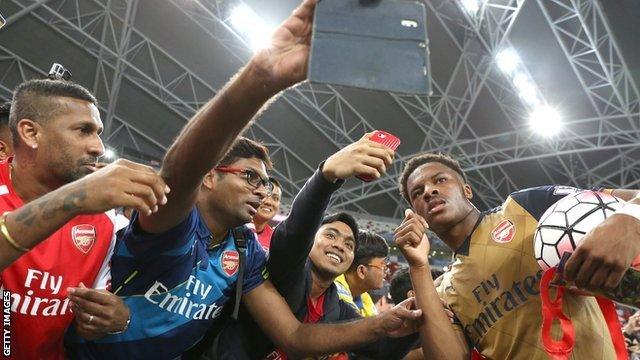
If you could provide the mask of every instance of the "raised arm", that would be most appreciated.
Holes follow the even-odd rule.
[[[4,229],[0,226],[4,238],[0,243],[0,270],[4,269],[26,252],[40,243],[77,215],[99,213],[117,207],[131,207],[146,215],[158,210],[158,206],[167,202],[166,194],[169,190],[163,180],[149,167],[121,159],[81,179],[66,185],[35,200],[7,214],[4,221]]]
[[[162,176],[172,189],[168,205],[156,214],[141,217],[139,223],[142,230],[152,233],[158,233],[169,229],[184,219],[195,202],[197,191],[205,174],[221,160],[236,138],[268,100],[286,88],[305,79],[309,53],[313,14],[316,0],[305,0],[273,34],[270,46],[256,54],[249,62],[215,97],[202,107],[181,132],[165,156],[161,172]]]
[[[428,226],[424,218],[408,209],[405,214],[405,218],[401,225],[395,230],[395,240],[410,265],[410,275],[415,293],[417,307],[423,310],[424,322],[420,329],[424,359],[469,359],[469,349],[462,334],[454,330],[437,293],[431,275],[428,261],[429,243],[425,233]]]
[[[278,289],[282,292],[285,287],[281,281],[293,282],[300,281],[300,277],[292,276],[292,269],[303,269],[314,241],[314,237],[319,227],[332,195],[346,179],[360,175],[370,176],[377,179],[383,175],[393,159],[394,152],[388,148],[372,141],[368,140],[372,133],[367,133],[358,141],[345,147],[328,158],[321,167],[307,182],[300,191],[294,200],[288,218],[277,226],[271,240],[269,267],[271,278]]]

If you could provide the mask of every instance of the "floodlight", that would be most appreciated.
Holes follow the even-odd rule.
[[[243,4],[237,6],[233,9],[229,18],[230,24],[243,35],[247,41],[250,48],[255,52],[268,46],[269,44],[271,35],[274,29],[267,25],[249,6]]]
[[[507,74],[510,75],[516,70],[520,62],[518,54],[512,49],[506,49],[501,51],[497,54],[496,59],[499,68]]]
[[[466,11],[471,14],[474,15],[477,13],[480,7],[479,2],[479,0],[461,0],[462,4]]]
[[[104,154],[104,158],[110,160],[115,159],[117,155],[114,150],[110,149],[106,149]]]
[[[558,112],[550,106],[540,106],[531,113],[529,120],[531,128],[536,132],[545,137],[550,137],[558,133],[562,127],[562,121]]]

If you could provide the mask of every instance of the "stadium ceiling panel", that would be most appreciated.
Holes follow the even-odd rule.
[[[334,198],[331,206],[387,219],[400,217],[406,204],[397,193],[397,179],[407,158],[424,151],[449,152],[460,160],[475,191],[474,203],[481,209],[493,208],[511,191],[535,185],[558,183],[577,186],[637,187],[639,182],[640,98],[638,87],[640,56],[629,25],[640,15],[640,7],[631,0],[608,2],[593,0],[480,0],[474,1],[426,0],[434,93],[427,97],[374,92],[322,85],[302,84],[284,93],[247,131],[247,135],[265,142],[277,163],[273,174],[283,182],[285,198],[292,198],[325,157],[374,129],[384,129],[401,136],[403,143],[387,177],[368,183],[350,180]],[[44,76],[52,62],[60,62],[72,71],[74,80],[93,90],[99,98],[107,144],[122,156],[149,162],[158,162],[181,127],[251,56],[249,41],[230,24],[231,10],[240,5],[250,6],[271,24],[283,20],[298,2],[291,0],[100,0],[6,0],[0,9],[9,22],[0,33],[0,97],[9,99],[12,88],[25,79]],[[556,108],[564,124],[559,134],[545,139],[531,129],[528,116],[542,104]],[[520,62],[517,74],[504,69],[497,59],[508,50],[517,54]],[[523,93],[523,83],[530,93]]]

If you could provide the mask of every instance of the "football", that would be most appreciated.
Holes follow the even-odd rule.
[[[608,194],[592,191],[582,191],[563,198],[550,207],[541,217],[534,238],[534,254],[539,265],[544,270],[554,267],[559,263],[564,252],[572,252],[580,243],[583,236],[617,210],[623,206],[624,201]]]

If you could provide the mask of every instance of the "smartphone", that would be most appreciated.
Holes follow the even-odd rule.
[[[395,151],[401,143],[400,139],[393,135],[387,132],[379,130],[377,130],[370,136],[370,140],[381,144]],[[371,182],[374,178],[367,176],[356,176],[360,179],[366,182]]]
[[[431,91],[431,78],[426,21],[426,8],[422,2],[401,0],[320,0],[315,9],[308,74],[309,81],[317,83],[348,86],[372,90],[411,94],[429,95]]]

